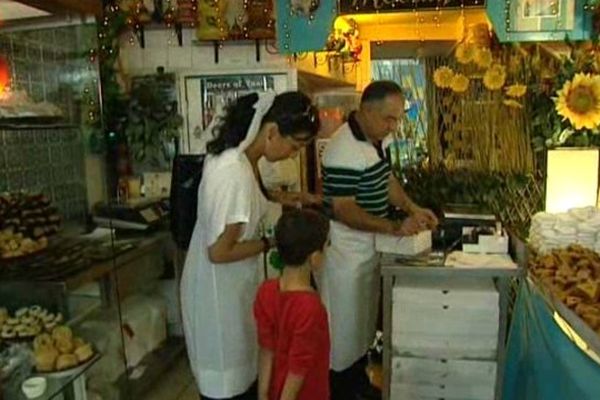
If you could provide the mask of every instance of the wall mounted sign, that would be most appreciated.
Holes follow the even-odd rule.
[[[466,7],[481,7],[485,6],[486,0],[339,0],[340,14],[357,14],[383,12],[393,12],[412,11],[416,9],[420,10],[435,9],[446,9]],[[494,0],[491,2],[500,2],[503,0]]]
[[[333,29],[333,25],[337,12],[337,5],[335,0],[277,0],[277,39],[280,52],[286,54],[313,51],[320,51],[324,49],[328,38]]]
[[[592,22],[592,16],[586,5],[589,0],[499,0],[497,1],[488,1],[486,9],[488,17],[492,23],[500,41],[505,42],[548,41],[562,41],[568,36],[570,40],[587,40],[591,38]]]

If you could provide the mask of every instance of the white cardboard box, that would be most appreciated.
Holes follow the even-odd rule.
[[[428,230],[415,235],[407,237],[398,237],[391,235],[377,234],[375,238],[376,249],[378,252],[401,255],[416,255],[422,253],[431,249],[432,245],[432,232]]]

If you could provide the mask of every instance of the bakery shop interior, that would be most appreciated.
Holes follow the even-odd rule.
[[[600,391],[600,0],[0,0],[0,400],[214,400],[598,400]]]

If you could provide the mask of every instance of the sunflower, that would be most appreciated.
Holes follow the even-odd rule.
[[[507,96],[515,98],[519,98],[525,95],[527,91],[527,86],[519,84],[514,84],[505,88],[506,94]]]
[[[459,63],[463,64],[467,64],[474,61],[476,54],[477,48],[473,45],[465,43],[460,43],[457,47],[455,51],[455,57]]]
[[[523,105],[517,101],[512,99],[505,99],[504,101],[503,99],[503,104],[508,107],[513,108],[523,109]]]
[[[483,82],[486,88],[490,90],[498,90],[502,88],[505,83],[506,78],[506,74],[505,67],[499,64],[494,64],[486,71],[484,75]]]
[[[436,69],[433,76],[435,85],[441,88],[450,88],[454,77],[454,71],[448,67],[443,66]]]
[[[486,69],[490,67],[493,61],[492,53],[489,48],[484,47],[480,47],[482,48],[477,48],[475,52],[474,59],[475,64],[481,68]]]
[[[581,73],[577,73],[572,80],[565,83],[562,89],[557,92],[558,96],[555,100],[557,113],[562,116],[564,120],[568,119],[572,126],[577,130],[585,128],[589,129],[593,129],[600,125],[600,76]]]
[[[470,83],[469,79],[465,76],[462,74],[458,73],[457,72],[452,79],[451,84],[451,88],[454,92],[458,93],[462,93],[466,91],[469,87],[469,83]]]

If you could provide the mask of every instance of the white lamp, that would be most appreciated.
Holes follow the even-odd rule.
[[[546,200],[546,211],[552,213],[565,212],[572,208],[591,206],[597,206],[598,192],[599,154],[598,149],[569,148],[563,148],[552,150],[548,150],[547,157]]]

